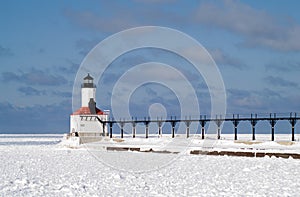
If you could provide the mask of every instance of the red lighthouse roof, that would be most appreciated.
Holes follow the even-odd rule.
[[[92,115],[92,114],[89,107],[82,107],[80,108],[71,115]],[[97,108],[96,109],[96,115],[104,115],[104,112],[101,110]]]

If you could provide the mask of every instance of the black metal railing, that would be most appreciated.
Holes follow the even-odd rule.
[[[285,113],[254,114],[246,115],[234,114],[228,115],[218,115],[209,118],[205,115],[201,115],[197,118],[189,116],[183,119],[177,119],[175,115],[167,119],[158,118],[156,119],[152,119],[145,117],[142,119],[135,118],[115,120],[116,119],[103,120],[96,116],[90,115],[81,115],[81,119],[92,117],[96,118],[103,126],[103,132],[108,126],[110,139],[113,137],[113,125],[116,124],[120,125],[120,135],[122,139],[124,136],[124,127],[127,123],[132,125],[132,137],[135,138],[136,136],[136,125],[141,123],[145,125],[145,137],[148,138],[149,136],[149,124],[153,123],[157,124],[158,128],[158,133],[160,137],[162,134],[162,127],[163,123],[170,123],[171,127],[171,135],[173,139],[175,136],[175,128],[177,124],[181,122],[185,123],[186,129],[186,137],[189,138],[190,134],[190,127],[191,123],[196,122],[201,126],[201,136],[203,140],[205,137],[205,126],[207,122],[214,122],[217,127],[217,139],[220,139],[221,133],[221,125],[225,122],[232,122],[234,127],[234,140],[238,140],[238,126],[240,122],[249,122],[252,127],[252,140],[256,140],[256,133],[255,128],[256,124],[260,121],[269,121],[271,128],[271,141],[274,141],[275,137],[275,126],[278,121],[288,121],[291,126],[291,140],[295,142],[295,126],[300,117],[297,116],[297,113],[294,112],[289,114]]]

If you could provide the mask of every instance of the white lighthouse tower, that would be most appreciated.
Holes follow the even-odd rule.
[[[102,122],[108,120],[109,112],[108,110],[103,111],[96,107],[95,97],[96,95],[96,86],[93,81],[93,78],[88,74],[83,80],[81,87],[81,108],[80,108],[71,114],[70,119],[70,133],[74,136],[78,136],[81,138],[89,138],[88,141],[93,141],[100,136],[104,136],[108,135],[108,130]],[[83,140],[86,141],[87,139]]]
[[[81,105],[82,107],[86,107],[90,106],[88,105],[90,100],[91,99],[95,101],[96,89],[96,87],[93,82],[93,78],[88,74],[84,79],[83,83],[81,87]]]

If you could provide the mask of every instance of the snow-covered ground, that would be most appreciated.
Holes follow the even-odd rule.
[[[60,142],[63,135],[0,135],[0,195],[5,196],[265,196],[300,196],[300,160],[294,159],[286,159],[271,157],[256,158],[200,155],[191,155],[184,152],[177,154],[169,154],[128,151],[103,151],[100,146],[81,146],[75,149],[64,147]],[[104,140],[108,144],[115,144],[118,148],[122,142],[129,145],[134,142],[138,145],[143,144],[146,150],[145,139],[122,141]],[[147,142],[161,146],[174,143],[173,139],[169,142],[166,138],[157,143],[158,139],[148,139]],[[230,142],[223,139],[214,144],[221,143],[223,147],[228,147]],[[292,145],[277,145],[285,147],[297,146],[292,151],[297,151],[299,141]],[[277,147],[276,142],[265,142],[265,146],[272,145]],[[197,139],[190,139],[194,145],[201,142]],[[182,140],[178,139],[175,144],[179,142],[184,144]],[[245,143],[236,143],[245,146]]]

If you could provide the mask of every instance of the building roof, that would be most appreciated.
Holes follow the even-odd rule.
[[[89,73],[88,74],[84,79],[85,80],[93,80],[93,77],[90,76]]]
[[[92,115],[92,114],[89,107],[82,107],[80,108],[71,115]],[[105,113],[101,110],[97,108],[96,109],[96,115],[104,115]]]

